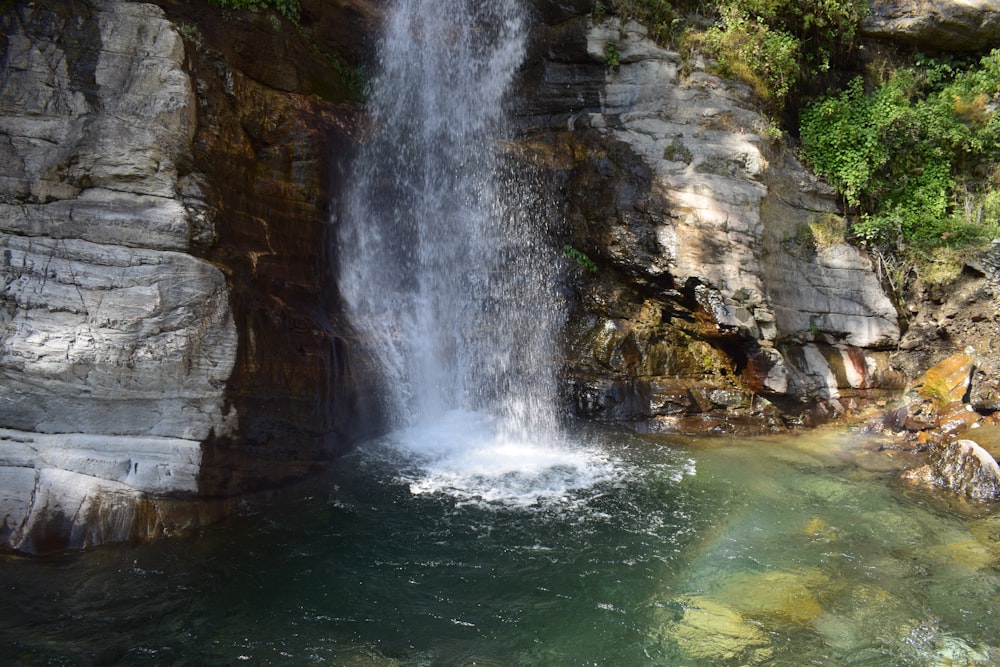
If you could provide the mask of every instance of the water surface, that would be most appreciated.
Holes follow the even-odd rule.
[[[403,431],[359,449],[328,475],[296,489],[270,507],[257,507],[196,537],[38,559],[0,560],[0,589],[5,603],[0,628],[6,664],[29,665],[301,665],[981,665],[997,664],[1000,518],[994,513],[959,512],[897,483],[896,460],[849,433],[805,434],[773,440],[682,440],[589,431],[557,443],[512,442],[492,436],[488,418],[459,412],[432,426]]]

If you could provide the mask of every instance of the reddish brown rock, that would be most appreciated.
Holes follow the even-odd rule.
[[[963,353],[951,356],[939,362],[918,379],[914,386],[919,396],[933,401],[941,408],[953,403],[964,403],[968,393],[974,364],[972,358],[968,355]]]

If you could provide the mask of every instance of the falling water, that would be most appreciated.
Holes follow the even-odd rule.
[[[350,313],[383,366],[387,408],[398,428],[436,421],[453,411],[487,414],[497,431],[517,439],[553,433],[556,423],[554,403],[554,343],[563,315],[554,291],[556,259],[545,239],[542,219],[528,186],[514,177],[505,147],[504,100],[523,58],[526,28],[524,8],[515,0],[399,0],[392,4],[378,49],[378,70],[370,89],[371,133],[356,159],[341,239],[341,285]]]

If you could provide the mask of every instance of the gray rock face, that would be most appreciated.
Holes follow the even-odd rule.
[[[0,510],[0,542],[31,551],[54,529],[63,545],[80,546],[132,535],[140,502],[145,497],[196,493],[201,440],[233,431],[238,416],[223,406],[223,391],[234,364],[237,340],[225,277],[217,267],[186,253],[210,231],[197,180],[189,176],[191,143],[195,129],[195,99],[181,37],[156,6],[111,1],[75,4],[73,16],[61,5],[19,7],[5,14],[0,97]]]
[[[630,418],[661,421],[686,403],[681,412],[732,411],[738,405],[749,406],[754,393],[793,400],[850,398],[891,383],[886,351],[900,338],[897,314],[866,254],[841,241],[812,242],[810,226],[837,213],[834,192],[809,174],[781,145],[768,138],[768,121],[756,110],[748,88],[707,74],[703,63],[688,63],[690,72],[683,71],[680,55],[655,46],[640,25],[581,20],[554,28],[545,40],[558,45],[547,50],[525,97],[535,136],[556,132],[550,144],[570,143],[570,157],[553,159],[569,193],[567,237],[622,278],[583,278],[581,328],[571,334],[574,357],[636,359],[598,373],[590,361],[570,361],[571,372],[587,376],[572,389],[588,414],[617,415],[626,404]],[[731,398],[724,402],[696,400],[678,377],[719,389]],[[607,344],[600,331],[620,331],[621,349],[591,351]],[[687,365],[677,363],[694,340],[702,347]],[[654,301],[661,315],[652,323],[642,319]],[[607,66],[609,43],[618,55],[618,67]],[[678,329],[688,336],[666,343]],[[610,389],[600,373],[617,378]]]
[[[914,44],[926,48],[959,51],[976,51],[1000,46],[1000,3],[996,0],[964,0],[960,2],[941,0],[922,1],[872,0],[870,15],[863,26],[862,33],[866,37]]]

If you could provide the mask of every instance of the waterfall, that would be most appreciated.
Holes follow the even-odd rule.
[[[556,433],[555,366],[563,310],[555,291],[558,258],[546,240],[543,216],[530,187],[511,168],[512,155],[506,154],[504,100],[525,54],[526,11],[517,0],[397,0],[391,4],[378,49],[378,66],[369,91],[370,132],[355,161],[341,227],[339,283],[350,315],[382,366],[387,410],[398,428],[438,420],[451,411],[483,412],[498,423],[498,433],[520,439]]]

